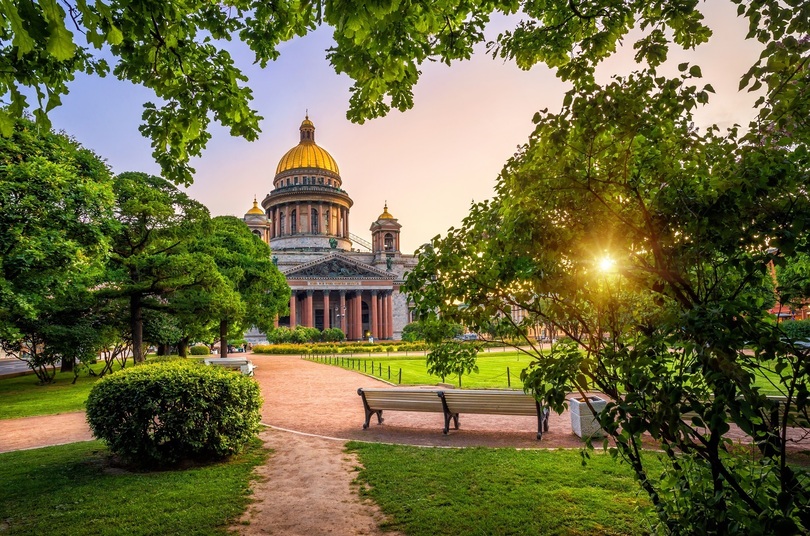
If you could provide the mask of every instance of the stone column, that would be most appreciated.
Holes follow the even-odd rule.
[[[362,291],[358,290],[355,296],[355,338],[359,340],[363,338],[362,308]]]
[[[326,290],[323,293],[323,329],[325,330],[330,328],[330,291]]]
[[[348,339],[348,332],[347,327],[348,327],[346,315],[347,310],[346,305],[346,290],[339,290],[339,309],[338,314],[341,314],[339,325],[344,334]]]
[[[387,316],[386,321],[387,331],[386,338],[391,339],[393,338],[393,290],[386,297],[387,303],[386,310]]]
[[[378,317],[377,319],[378,311],[377,305],[378,297],[378,292],[372,289],[371,294],[370,324],[371,336],[375,338],[375,339],[379,338],[378,327]]]
[[[296,291],[293,291],[290,300],[290,328],[294,328],[296,325],[296,304],[297,298]]]
[[[387,316],[386,310],[387,302],[385,298],[386,294],[385,292],[382,292],[380,298],[380,325],[381,339],[385,339],[387,332],[387,328],[386,324]]]
[[[306,318],[303,323],[307,327],[314,327],[314,302],[313,298],[314,292],[313,290],[306,290],[306,304],[305,308]]]

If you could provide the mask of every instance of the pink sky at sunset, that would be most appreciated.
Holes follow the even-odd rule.
[[[384,201],[402,226],[401,247],[407,253],[461,222],[472,202],[491,198],[496,179],[504,163],[531,134],[533,113],[541,109],[558,110],[567,86],[556,79],[550,69],[540,65],[527,72],[486,55],[482,46],[472,60],[447,66],[436,63],[423,65],[413,109],[357,125],[345,119],[351,80],[336,74],[324,57],[331,42],[331,29],[327,27],[281,46],[281,58],[263,70],[251,64],[251,56],[232,43],[232,53],[249,77],[254,93],[253,107],[264,117],[260,139],[253,143],[232,136],[217,126],[204,156],[191,164],[196,168],[195,182],[187,192],[207,206],[213,215],[231,214],[241,217],[251,206],[254,194],[261,200],[270,190],[278,159],[298,142],[298,128],[307,108],[316,128],[316,141],[337,160],[345,188],[355,203],[350,216],[351,232],[368,240],[370,223],[382,212]],[[147,91],[110,77],[102,80],[78,77],[62,107],[52,112],[53,123],[105,158],[116,173],[126,171],[158,172],[148,141],[138,133],[142,103],[155,98]],[[748,123],[754,96],[736,92],[740,77],[755,60],[760,50],[755,42],[743,42],[747,23],[737,17],[731,2],[700,4],[714,33],[710,42],[695,51],[671,51],[671,75],[677,64],[686,61],[701,64],[705,82],[713,85],[717,92],[709,106],[697,113],[698,125]],[[624,74],[633,68],[632,51],[621,51],[601,67],[599,76],[605,81],[611,74]],[[491,37],[515,22],[502,19],[492,24],[487,34]]]

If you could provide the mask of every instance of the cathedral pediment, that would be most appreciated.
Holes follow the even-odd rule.
[[[359,262],[340,254],[334,254],[324,258],[294,267],[283,273],[289,279],[309,278],[328,279],[364,279],[389,280],[394,279],[395,275],[389,272],[382,271],[372,266]]]

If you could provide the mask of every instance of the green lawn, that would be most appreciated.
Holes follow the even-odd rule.
[[[441,378],[427,374],[425,355],[409,356],[395,355],[391,356],[362,354],[353,356],[312,356],[310,359],[335,365],[352,370],[357,370],[372,375],[372,362],[374,366],[373,376],[396,384],[400,383],[399,372],[401,368],[401,385],[433,385],[441,381]],[[476,361],[480,372],[462,376],[462,387],[467,388],[522,388],[520,373],[533,359],[527,355],[516,352],[506,352],[498,351],[480,353]],[[757,383],[765,394],[775,396],[780,394],[768,378],[777,382],[777,374],[765,372]],[[445,382],[458,385],[458,377],[447,377]]]
[[[423,448],[349,442],[348,449],[357,453],[362,466],[357,479],[363,492],[376,501],[390,520],[386,527],[413,536],[473,534],[500,535],[635,535],[649,533],[652,512],[649,502],[636,483],[629,467],[618,463],[607,455],[593,454],[587,465],[582,467],[579,451],[564,450],[464,449]]]
[[[86,535],[196,535],[227,534],[226,528],[247,508],[253,467],[265,462],[268,453],[257,439],[246,452],[225,462],[183,470],[154,472],[133,472],[109,466],[108,452],[101,442],[86,442],[19,452],[0,454],[0,533],[37,536],[45,534]]]
[[[82,371],[76,383],[72,385],[73,373],[65,373],[57,372],[54,383],[46,385],[39,385],[36,376],[30,375],[0,379],[0,419],[5,419],[39,415],[45,415],[85,410],[85,402],[92,386],[98,378],[94,376],[89,376],[86,371]],[[99,363],[92,367],[97,370],[101,370],[103,364]]]
[[[352,369],[371,374],[372,362],[374,366],[374,376],[399,384],[399,370],[402,370],[401,384],[428,385],[440,382],[440,378],[427,374],[425,355],[413,356],[394,356],[376,355],[372,357],[341,357],[317,357],[313,360],[342,363],[343,368]],[[477,362],[480,372],[462,376],[462,386],[466,388],[506,388],[511,384],[511,388],[521,388],[520,371],[528,366],[530,360],[528,356],[514,352],[486,352],[479,354]],[[458,377],[446,377],[445,382],[458,385]],[[390,366],[390,380],[387,372]],[[382,373],[380,373],[380,365],[382,365]]]

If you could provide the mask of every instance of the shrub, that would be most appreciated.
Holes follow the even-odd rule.
[[[185,358],[175,355],[166,355],[164,356],[155,356],[149,357],[143,362],[140,365],[169,363],[168,362],[184,361]]]
[[[209,355],[210,351],[208,347],[204,345],[195,345],[190,348],[190,354],[193,355]]]
[[[785,321],[780,324],[780,326],[786,337],[790,338],[792,340],[810,340],[810,319],[805,320],[799,320]]]
[[[111,451],[137,464],[162,466],[175,464],[183,459],[202,460],[226,456],[238,453],[259,430],[261,399],[257,383],[251,378],[217,367],[209,367],[186,361],[176,361],[150,366],[141,366],[123,370],[101,379],[93,386],[87,401],[87,418],[94,435],[107,443]]]

